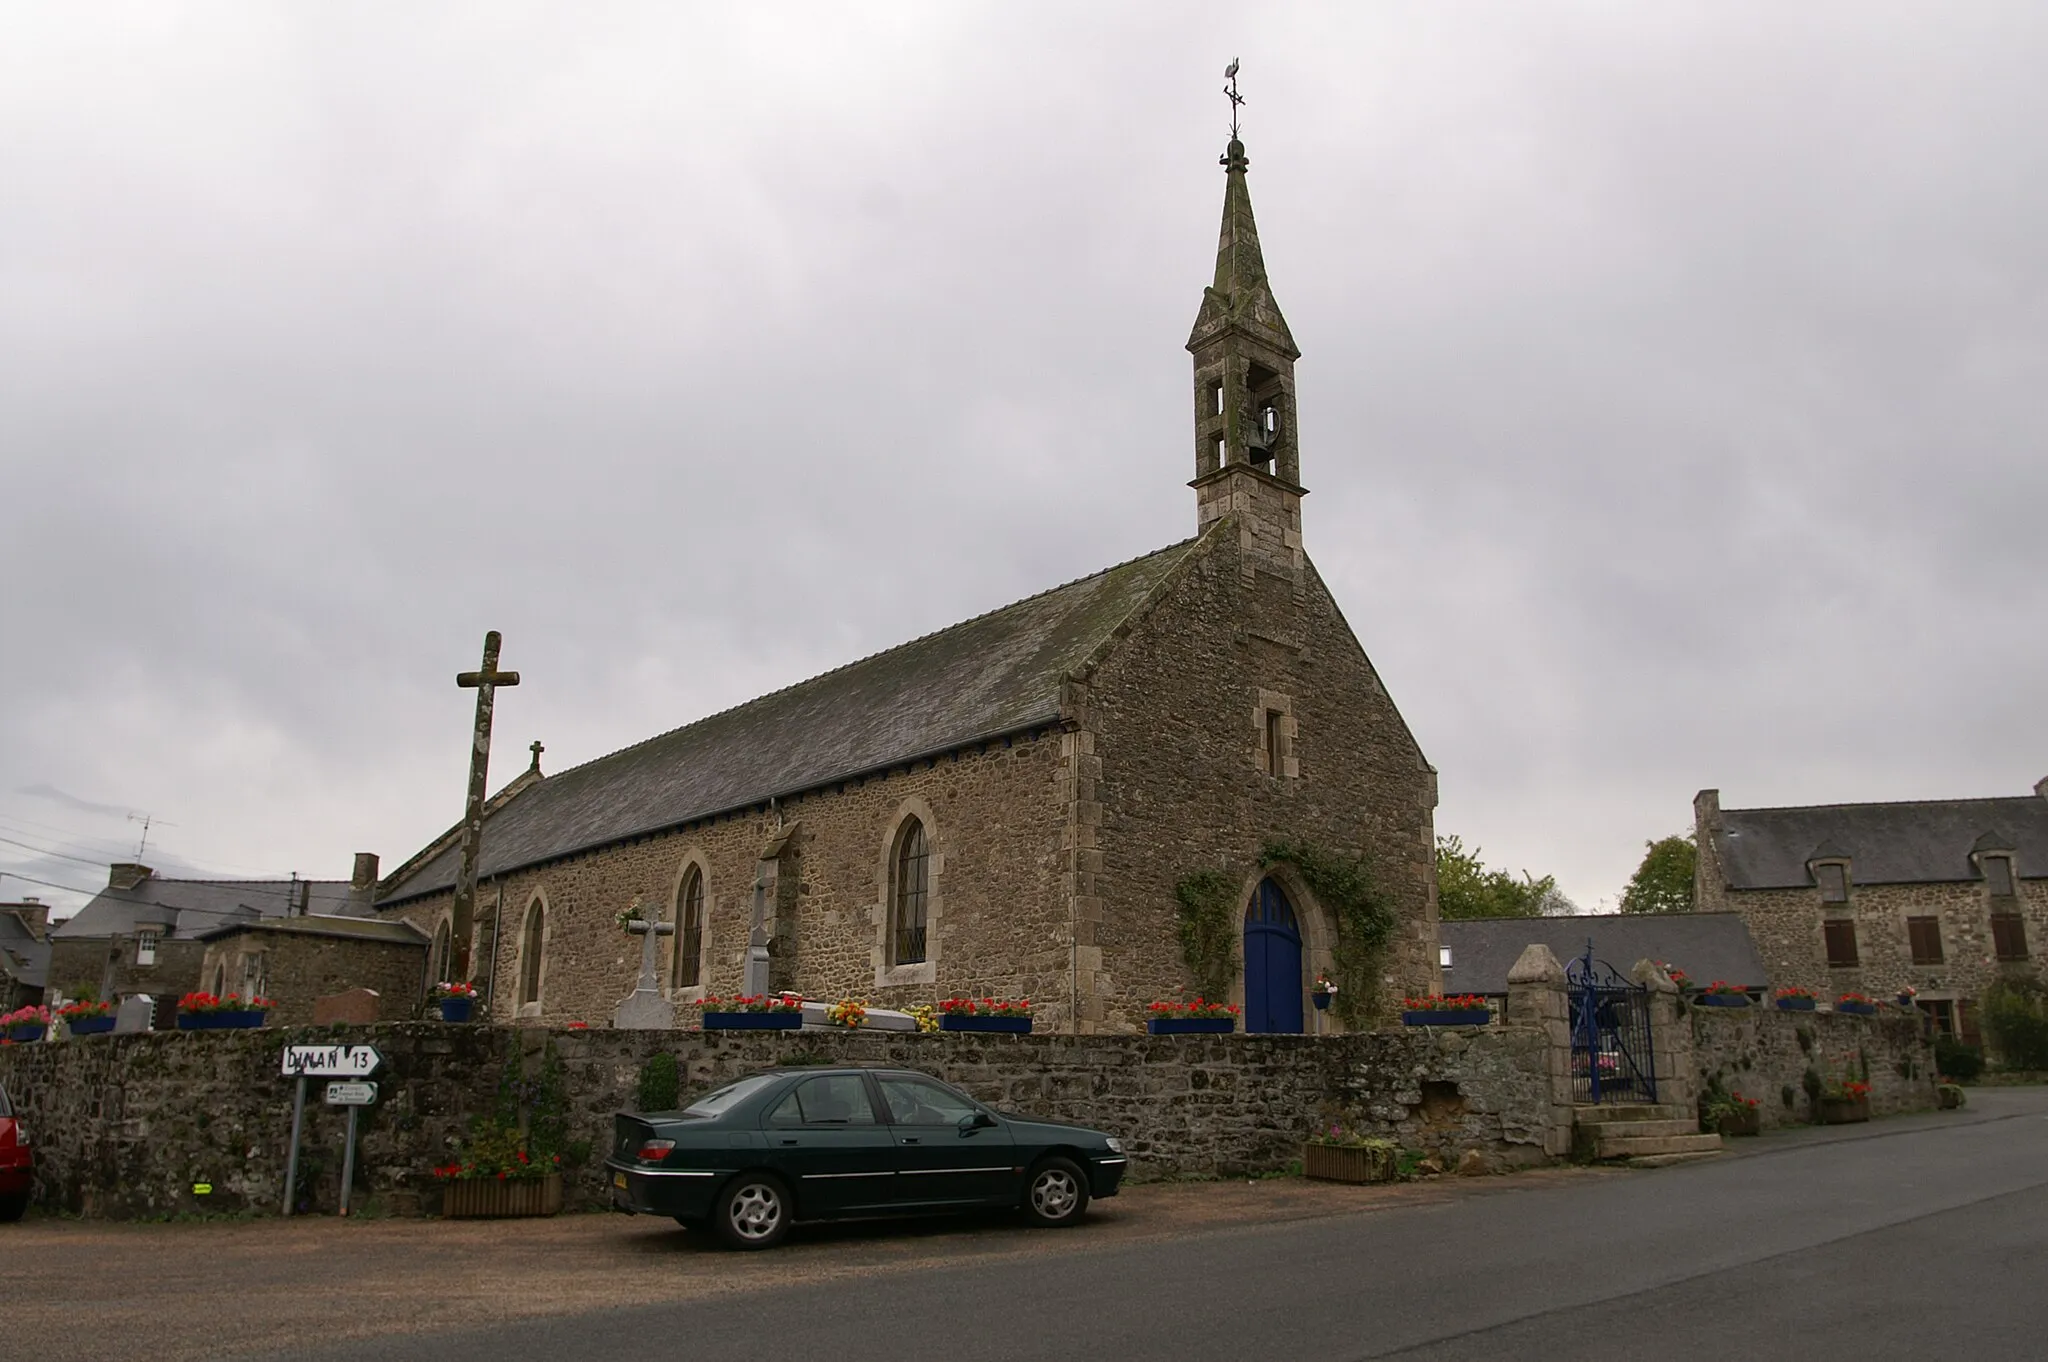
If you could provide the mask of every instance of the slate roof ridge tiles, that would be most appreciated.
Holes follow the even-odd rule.
[[[558,771],[549,779],[558,779],[585,768],[726,717],[731,714],[824,681],[892,654],[1031,604],[1068,589],[1155,557],[1196,544],[1203,536],[1197,535],[1138,555],[895,644],[752,697]],[[1126,618],[1133,618],[1150,608],[1154,598],[1149,592],[1145,601]]]
[[[1860,801],[1774,806],[1722,806],[1721,813],[1791,813],[1874,808],[1947,807],[1970,804],[1985,804],[2038,799],[2034,794],[2023,794],[1881,801]]]
[[[533,785],[534,793],[487,815],[481,877],[493,878],[792,795],[1057,722],[1066,680],[1109,638],[1152,605],[1161,579],[1174,577],[1201,535],[1105,567],[566,768]],[[445,890],[453,884],[454,850],[444,843],[414,856],[382,886],[380,909]]]

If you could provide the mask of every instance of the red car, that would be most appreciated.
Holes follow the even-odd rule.
[[[19,1221],[30,1199],[33,1159],[28,1133],[16,1117],[4,1087],[0,1087],[0,1223]]]

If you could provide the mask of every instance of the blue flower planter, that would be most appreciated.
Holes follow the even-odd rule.
[[[1154,1035],[1201,1034],[1228,1034],[1234,1032],[1236,1024],[1235,1017],[1206,1018],[1196,1017],[1181,1017],[1169,1018],[1156,1017],[1148,1019],[1147,1030]]]
[[[93,1035],[113,1032],[116,1019],[111,1015],[73,1019],[66,1022],[70,1035],[75,1036]]]
[[[181,1013],[177,1020],[178,1030],[195,1031],[225,1029],[249,1029],[262,1027],[266,1013],[259,1010],[240,1010],[203,1013]]]
[[[30,1043],[40,1041],[44,1038],[47,1028],[44,1024],[13,1025],[6,1032],[7,1039],[16,1043]]]
[[[1403,1011],[1403,1024],[1410,1026],[1473,1026],[1490,1024],[1493,1015],[1489,1009],[1432,1009]]]
[[[801,1011],[761,1012],[720,1012],[708,1011],[703,1014],[702,1023],[704,1030],[753,1031],[778,1030],[796,1031],[802,1028],[803,1018]]]
[[[1329,1009],[1334,995],[1326,992],[1315,992],[1310,995],[1314,1009],[1321,1011]]]
[[[1030,1034],[1033,1029],[1033,1018],[1029,1016],[983,1016],[952,1014],[943,1014],[938,1018],[940,1031],[1018,1034]]]
[[[449,996],[438,999],[438,1005],[442,1021],[450,1023],[467,1023],[471,1018],[475,1001],[474,996]]]
[[[1695,1006],[1714,1008],[1745,1008],[1750,1006],[1750,999],[1745,995],[1715,994],[1701,993],[1692,999]]]
[[[1875,1004],[1867,1003],[1839,1002],[1834,1005],[1834,1010],[1839,1013],[1858,1016],[1874,1016],[1877,1010]]]
[[[1803,997],[1782,997],[1775,1000],[1775,1005],[1779,1010],[1809,1012],[1814,1011],[1816,1006],[1815,999]]]

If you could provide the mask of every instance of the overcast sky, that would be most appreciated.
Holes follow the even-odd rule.
[[[2016,4],[1049,4],[67,5],[0,3],[0,610],[0,896],[80,901],[12,875],[92,889],[154,815],[148,859],[162,871],[343,877],[359,848],[393,866],[460,816],[472,695],[452,683],[495,627],[524,683],[501,697],[493,786],[520,770],[536,737],[555,771],[1194,531],[1187,337],[1215,252],[1227,118],[1219,71],[1240,56],[1254,199],[1274,288],[1297,339],[1306,544],[1442,778],[1438,825],[1508,868],[1553,873],[1584,909],[1613,901],[1649,838],[1689,828],[1694,790],[1717,785],[1730,806],[2024,793],[2048,768],[2048,5]]]

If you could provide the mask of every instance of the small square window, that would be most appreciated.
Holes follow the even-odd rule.
[[[1846,918],[1828,920],[1824,924],[1824,932],[1827,960],[1830,967],[1838,968],[1855,967],[1860,963],[1855,923]]]
[[[1982,869],[1989,893],[1995,897],[2014,897],[2015,887],[2011,858],[2003,855],[1988,855],[1982,858]]]
[[[1939,918],[1931,916],[1917,916],[1907,918],[1907,924],[1912,961],[1916,965],[1939,965],[1945,963]]]
[[[1820,886],[1822,901],[1828,903],[1845,903],[1848,899],[1847,870],[1842,863],[1823,863],[1815,867],[1816,878]]]

